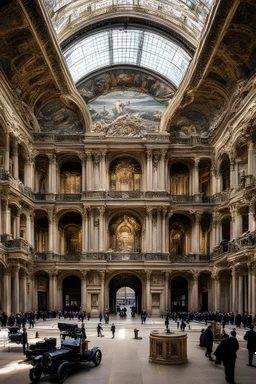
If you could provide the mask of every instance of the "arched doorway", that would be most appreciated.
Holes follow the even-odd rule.
[[[132,274],[126,273],[120,273],[120,274],[112,278],[109,284],[109,305],[110,313],[116,313],[117,303],[118,305],[117,298],[117,292],[122,288],[128,288],[132,289],[135,293],[134,298],[135,304],[135,308],[137,313],[140,313],[142,309],[142,286],[141,282],[138,277]]]
[[[64,310],[66,310],[79,311],[81,306],[81,279],[76,276],[67,276],[63,281],[63,306]]]
[[[136,304],[136,296],[135,292],[132,288],[125,286],[123,287],[121,287],[116,293],[116,305],[128,305],[132,306]]]
[[[188,285],[187,280],[183,277],[176,277],[172,279],[171,284],[171,307],[173,311],[187,311],[188,309]]]

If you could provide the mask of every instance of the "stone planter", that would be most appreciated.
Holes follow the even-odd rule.
[[[150,342],[150,350],[149,361],[153,363],[159,364],[168,365],[182,364],[187,362],[187,334],[179,332],[168,333],[155,331],[152,331],[149,336]]]

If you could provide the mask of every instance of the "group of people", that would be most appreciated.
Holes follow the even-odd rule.
[[[216,359],[214,360],[212,356],[213,348],[214,337],[211,325],[208,325],[207,329],[201,331],[199,342],[201,346],[206,348],[205,356],[211,361],[215,361],[216,364],[220,364],[223,363],[225,370],[225,378],[228,383],[234,384],[235,369],[235,365],[237,356],[237,352],[239,348],[239,344],[236,336],[236,332],[234,328],[229,335],[224,331],[223,339],[222,340],[214,352]],[[254,330],[254,325],[250,323],[249,329],[244,336],[244,340],[247,340],[248,357],[249,361],[247,365],[252,366],[253,356],[256,351],[256,333]]]

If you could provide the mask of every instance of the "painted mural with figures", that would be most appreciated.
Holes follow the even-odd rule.
[[[167,106],[167,103],[160,103],[150,96],[142,93],[131,91],[116,91],[100,97],[88,104],[93,123],[92,132],[98,133],[102,133],[107,136],[119,136],[142,137],[149,131],[158,131],[161,118]]]

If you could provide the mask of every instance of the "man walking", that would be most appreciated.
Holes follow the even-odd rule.
[[[116,324],[112,323],[111,330],[112,334],[112,338],[115,338],[115,325]]]
[[[249,361],[248,365],[251,366],[252,366],[253,356],[254,352],[256,352],[256,333],[254,330],[254,326],[252,323],[249,328],[251,329],[245,333],[244,338],[247,342],[247,346],[248,352]]]
[[[231,331],[231,336],[223,339],[217,348],[214,354],[215,354],[219,362],[223,361],[223,363],[225,370],[225,377],[227,382],[231,384],[235,384],[234,379],[235,367],[236,357],[237,359],[236,353],[239,348],[239,346],[238,342],[236,338],[236,331]]]
[[[206,340],[206,346],[207,350],[206,351],[205,356],[209,358],[209,360],[213,361],[213,359],[211,355],[213,346],[213,339],[214,339],[212,330],[212,326],[210,324],[205,331],[204,333]]]

